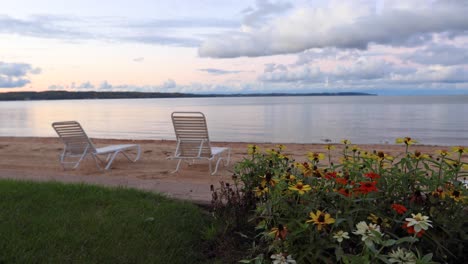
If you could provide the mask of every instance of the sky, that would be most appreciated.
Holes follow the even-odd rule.
[[[126,91],[204,93],[268,93],[367,92],[388,95],[453,94],[468,94],[468,0],[349,0],[345,1],[281,0],[131,0],[46,0],[1,1],[0,16],[0,92],[61,90],[78,91]]]

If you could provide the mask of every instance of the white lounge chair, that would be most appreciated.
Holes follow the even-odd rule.
[[[105,162],[99,158],[99,155],[106,155],[105,164],[105,168],[106,170],[110,169],[112,163],[118,154],[121,153],[129,160],[133,162],[137,161],[140,157],[141,151],[140,146],[136,144],[130,144],[112,145],[100,148],[96,148],[79,123],[75,121],[66,121],[62,122],[55,122],[51,125],[55,130],[65,145],[64,150],[60,157],[60,162],[63,168],[66,169],[70,167],[74,169],[78,167],[83,159],[89,154],[91,154],[95,161],[97,166],[101,169],[101,165]],[[136,154],[128,152],[132,150],[136,151]],[[134,159],[130,157],[134,155]]]
[[[223,165],[228,165],[230,161],[231,149],[227,147],[212,147],[209,138],[206,119],[203,113],[199,112],[173,112],[171,116],[177,140],[177,147],[174,156],[169,158],[179,160],[175,172],[179,171],[180,165],[182,160],[192,160],[192,162],[201,159],[205,159],[209,161],[209,167],[211,175],[213,175],[217,172],[219,164],[223,159],[222,154],[227,152],[227,162]],[[211,161],[216,159],[216,166],[213,172]]]

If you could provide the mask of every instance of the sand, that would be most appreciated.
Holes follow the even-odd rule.
[[[232,148],[232,164],[226,167],[221,166],[217,175],[210,175],[207,161],[201,161],[193,165],[183,164],[179,173],[171,173],[175,168],[177,161],[166,159],[172,155],[176,145],[174,141],[154,140],[130,140],[92,139],[96,146],[100,147],[112,144],[123,144],[136,143],[141,145],[142,151],[141,159],[135,163],[130,162],[122,156],[118,157],[114,162],[111,170],[104,171],[98,169],[91,157],[87,159],[75,170],[63,170],[59,162],[59,156],[63,149],[63,145],[58,138],[0,137],[0,178],[8,178],[41,181],[79,182],[109,186],[122,186],[157,192],[173,198],[181,199],[203,204],[208,204],[211,199],[210,185],[218,186],[220,181],[229,181],[233,173],[233,164],[241,160],[247,153],[247,145],[252,143],[213,143],[214,146],[228,146]],[[324,144],[285,144],[286,148],[285,153],[292,156],[298,161],[303,161],[308,151],[324,152]],[[404,152],[405,146],[388,144],[386,145],[358,145],[361,149],[370,151],[374,150],[383,151],[392,155],[397,155]],[[448,147],[417,145],[411,149],[432,154],[439,149],[448,149]],[[332,155],[339,158],[343,145],[338,144]],[[274,147],[278,144],[258,144],[262,149]]]

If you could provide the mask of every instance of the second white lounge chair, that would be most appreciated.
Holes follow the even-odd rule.
[[[223,159],[222,154],[227,152],[227,162],[223,165],[228,165],[230,161],[231,149],[227,147],[212,147],[209,138],[205,115],[200,112],[173,112],[171,116],[177,140],[177,147],[174,156],[169,158],[179,160],[175,172],[179,171],[180,165],[182,160],[192,160],[192,162],[198,159],[205,159],[209,161],[209,167],[211,175],[213,175],[217,172],[219,164]],[[211,161],[216,159],[216,165],[213,171]]]
[[[105,168],[106,170],[110,169],[113,162],[117,155],[121,153],[129,160],[133,162],[137,161],[140,157],[141,151],[140,146],[136,144],[130,144],[112,145],[100,148],[96,148],[79,123],[75,121],[65,121],[63,122],[55,122],[51,125],[55,130],[65,145],[64,150],[60,157],[60,163],[64,169],[70,168],[74,169],[78,167],[83,159],[89,154],[91,154],[95,161],[98,168],[102,168],[101,165],[105,163]],[[99,158],[99,155],[106,155],[105,162]],[[135,153],[130,153],[130,151],[137,152]]]

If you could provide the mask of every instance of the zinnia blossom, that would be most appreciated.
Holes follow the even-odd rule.
[[[378,236],[377,238],[376,233],[381,236],[382,234],[380,231],[380,226],[373,224],[372,223],[368,224],[364,221],[362,221],[357,224],[356,225],[357,230],[352,232],[354,233],[354,234],[363,236],[362,237],[361,239],[368,247],[373,246],[374,242],[378,242]]]
[[[392,250],[393,251],[389,253],[389,260],[387,260],[391,263],[408,264],[415,264],[417,263],[417,259],[416,255],[412,252],[406,249],[402,249],[398,247],[396,251]]]
[[[411,214],[412,216],[412,218],[407,218],[404,220],[408,221],[407,227],[408,226],[409,227],[413,226],[415,231],[415,232],[419,232],[422,230],[426,230],[433,225],[429,224],[433,221],[430,221],[428,216],[424,216],[420,213],[417,214]]]
[[[331,215],[327,213],[317,210],[317,212],[316,213],[310,212],[310,216],[311,220],[307,220],[306,223],[312,223],[317,226],[317,230],[321,232],[322,228],[327,226],[327,225],[335,223],[335,219],[331,217]]]
[[[366,177],[372,179],[379,179],[380,177],[380,175],[376,173],[372,172],[370,172],[363,175]]]
[[[349,233],[347,232],[345,232],[342,230],[335,232],[333,236],[333,238],[334,238],[340,243],[345,239],[349,239],[350,237],[349,238]]]
[[[310,191],[311,190],[311,186],[306,184],[305,185],[301,182],[303,181],[298,181],[296,184],[288,187],[289,190],[296,191],[301,195],[302,195],[306,192]]]
[[[391,208],[396,212],[401,215],[402,214],[404,214],[408,209],[404,206],[400,204],[395,203],[391,205]]]
[[[296,262],[292,257],[291,255],[286,256],[286,255],[282,253],[277,253],[279,254],[273,254],[271,257],[271,259],[274,261],[271,263],[276,264],[289,264],[287,263],[295,264]]]
[[[421,230],[418,232],[415,231],[413,226],[408,226],[408,222],[405,222],[402,226],[402,228],[406,229],[407,233],[410,234],[416,234],[417,237],[422,237],[424,235],[425,231],[426,230]]]
[[[361,185],[355,190],[363,194],[367,194],[371,192],[377,192],[378,190],[376,186],[376,182],[375,181],[371,182],[362,182],[358,183]]]

